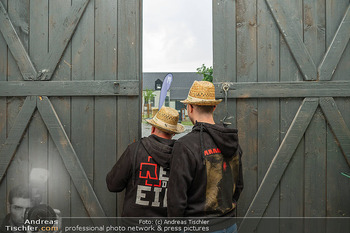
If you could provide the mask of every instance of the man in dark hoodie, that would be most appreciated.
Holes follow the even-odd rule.
[[[169,166],[171,159],[172,148],[175,141],[171,139],[174,134],[184,132],[184,127],[178,123],[179,115],[175,109],[167,107],[162,107],[156,115],[151,119],[146,121],[152,125],[151,136],[143,138],[139,141],[129,145],[112,169],[107,175],[106,180],[109,191],[114,192],[121,192],[125,187],[126,189],[122,215],[124,217],[164,217],[168,214],[166,210],[167,204],[167,188],[169,173]]]
[[[231,217],[235,216],[235,210],[237,202],[243,187],[242,165],[241,160],[242,152],[238,143],[237,129],[230,129],[221,124],[215,124],[213,114],[217,104],[222,100],[215,100],[215,90],[214,86],[211,82],[203,81],[195,81],[190,90],[187,99],[181,102],[187,105],[187,109],[188,115],[194,126],[191,132],[180,139],[174,144],[168,190],[168,217]],[[222,218],[217,221],[213,221],[210,230],[217,232],[234,232],[238,229],[233,218],[228,220]]]

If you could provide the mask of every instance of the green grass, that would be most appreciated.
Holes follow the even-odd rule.
[[[193,126],[193,125],[191,121],[182,121],[181,124],[188,126]]]

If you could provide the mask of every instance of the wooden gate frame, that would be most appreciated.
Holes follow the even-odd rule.
[[[338,82],[330,82],[350,38],[350,3],[328,49],[318,67],[315,64],[299,33],[293,21],[289,20],[286,13],[281,5],[287,3],[276,0],[265,0],[268,7],[302,75],[305,82],[282,82],[246,83],[219,82],[215,83],[217,96],[219,98],[224,98],[224,86],[229,86],[229,89],[227,98],[280,98],[286,95],[289,97],[302,97],[304,99],[291,124],[271,163],[247,212],[239,228],[239,232],[254,232],[262,217],[298,145],[311,121],[319,105],[320,106],[346,160],[350,167],[350,131],[345,122],[333,98],[334,97],[350,97],[350,82],[346,81]],[[230,12],[225,11],[225,4],[231,4],[218,0],[216,0],[218,8],[222,9],[223,17]],[[223,47],[228,51],[231,45],[229,39],[225,39],[225,44]]]
[[[0,184],[4,178],[23,136],[26,129],[30,123],[32,116],[37,108],[57,148],[67,170],[75,186],[90,217],[106,217],[105,213],[92,187],[75,151],[55,110],[48,97],[51,96],[139,96],[139,83],[138,79],[125,81],[50,81],[61,59],[90,0],[75,0],[64,21],[57,30],[60,32],[53,42],[56,46],[47,54],[45,54],[44,64],[37,64],[42,70],[36,70],[30,57],[26,51],[18,35],[2,2],[0,0],[0,29],[25,81],[17,82],[4,82],[0,87],[0,97],[27,96],[21,109],[15,120],[13,125],[4,144],[0,145],[0,158],[2,158],[0,165]],[[101,220],[91,219],[96,224],[101,224]]]

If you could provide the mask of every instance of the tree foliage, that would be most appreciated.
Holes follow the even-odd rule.
[[[147,105],[150,101],[155,95],[153,92],[153,90],[147,89],[144,91],[144,100],[146,104],[147,102]]]
[[[203,77],[202,81],[206,81],[213,82],[213,68],[212,66],[208,67],[205,66],[205,64],[202,64],[202,67],[197,68],[197,74],[199,74],[203,76]]]

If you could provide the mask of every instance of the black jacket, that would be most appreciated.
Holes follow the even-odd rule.
[[[167,188],[169,173],[169,166],[171,159],[171,153],[175,140],[169,140],[152,135],[128,146],[126,150],[111,170],[107,175],[106,180],[109,191],[114,192],[119,192],[126,188],[122,217],[165,217],[167,204]]]
[[[215,217],[224,216],[229,217],[235,215],[235,207],[243,187],[242,165],[241,160],[242,152],[238,143],[238,139],[237,130],[226,128],[222,125],[216,124],[215,125],[197,122],[190,133],[180,139],[174,144],[173,153],[168,191],[168,217],[202,217],[202,216]]]

